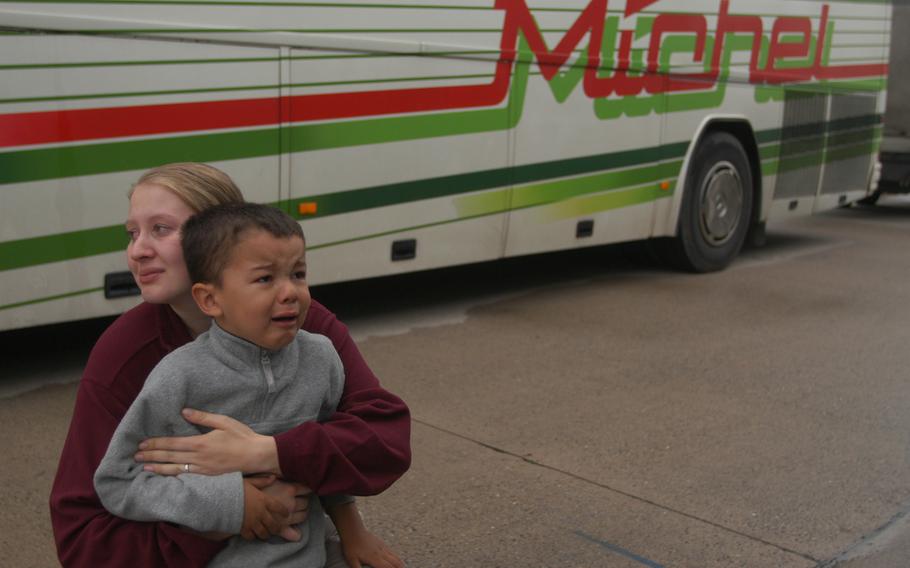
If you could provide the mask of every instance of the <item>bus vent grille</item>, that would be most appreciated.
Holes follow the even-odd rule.
[[[877,148],[877,133],[878,121],[868,120],[875,115],[877,102],[876,95],[838,95],[832,95],[829,125],[833,126],[828,129],[827,135],[825,171],[821,190],[821,194],[835,194],[853,190],[866,190],[873,156]]]
[[[785,93],[781,137],[778,156],[779,162],[774,195],[774,199],[811,196],[816,194],[820,179],[825,140],[825,129],[828,95],[787,90]]]

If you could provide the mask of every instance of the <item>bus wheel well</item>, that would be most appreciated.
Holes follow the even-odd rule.
[[[742,145],[747,155],[752,176],[752,207],[751,218],[749,222],[749,231],[745,242],[757,246],[764,245],[764,224],[761,220],[762,194],[763,183],[760,158],[754,132],[750,124],[744,120],[717,120],[708,124],[699,138],[698,144],[713,132],[726,132],[737,138]]]

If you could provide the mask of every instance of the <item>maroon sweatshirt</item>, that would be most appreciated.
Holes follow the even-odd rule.
[[[93,476],[120,421],[137,395],[151,370],[166,354],[192,340],[185,325],[169,306],[143,303],[119,317],[98,340],[89,357],[78,391],[74,412],[50,497],[51,519],[60,562],[67,567],[129,566],[133,568],[167,566],[203,567],[224,545],[198,537],[167,523],[132,522],[113,516],[105,510],[94,491]],[[276,437],[279,464],[286,479],[304,483],[319,494],[375,495],[388,487],[408,469],[410,462],[410,418],[408,408],[401,399],[384,390],[362,357],[344,325],[328,309],[313,300],[302,329],[326,336],[332,341],[345,367],[345,386],[337,412],[326,423],[305,423]]]

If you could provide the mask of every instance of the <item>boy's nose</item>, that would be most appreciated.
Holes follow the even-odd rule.
[[[296,286],[289,280],[284,280],[280,288],[279,299],[282,303],[286,303],[296,301],[298,298],[298,294]]]

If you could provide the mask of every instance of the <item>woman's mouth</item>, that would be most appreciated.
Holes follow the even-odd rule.
[[[161,269],[155,269],[151,270],[140,271],[136,279],[139,284],[148,284],[154,282],[164,271]]]

